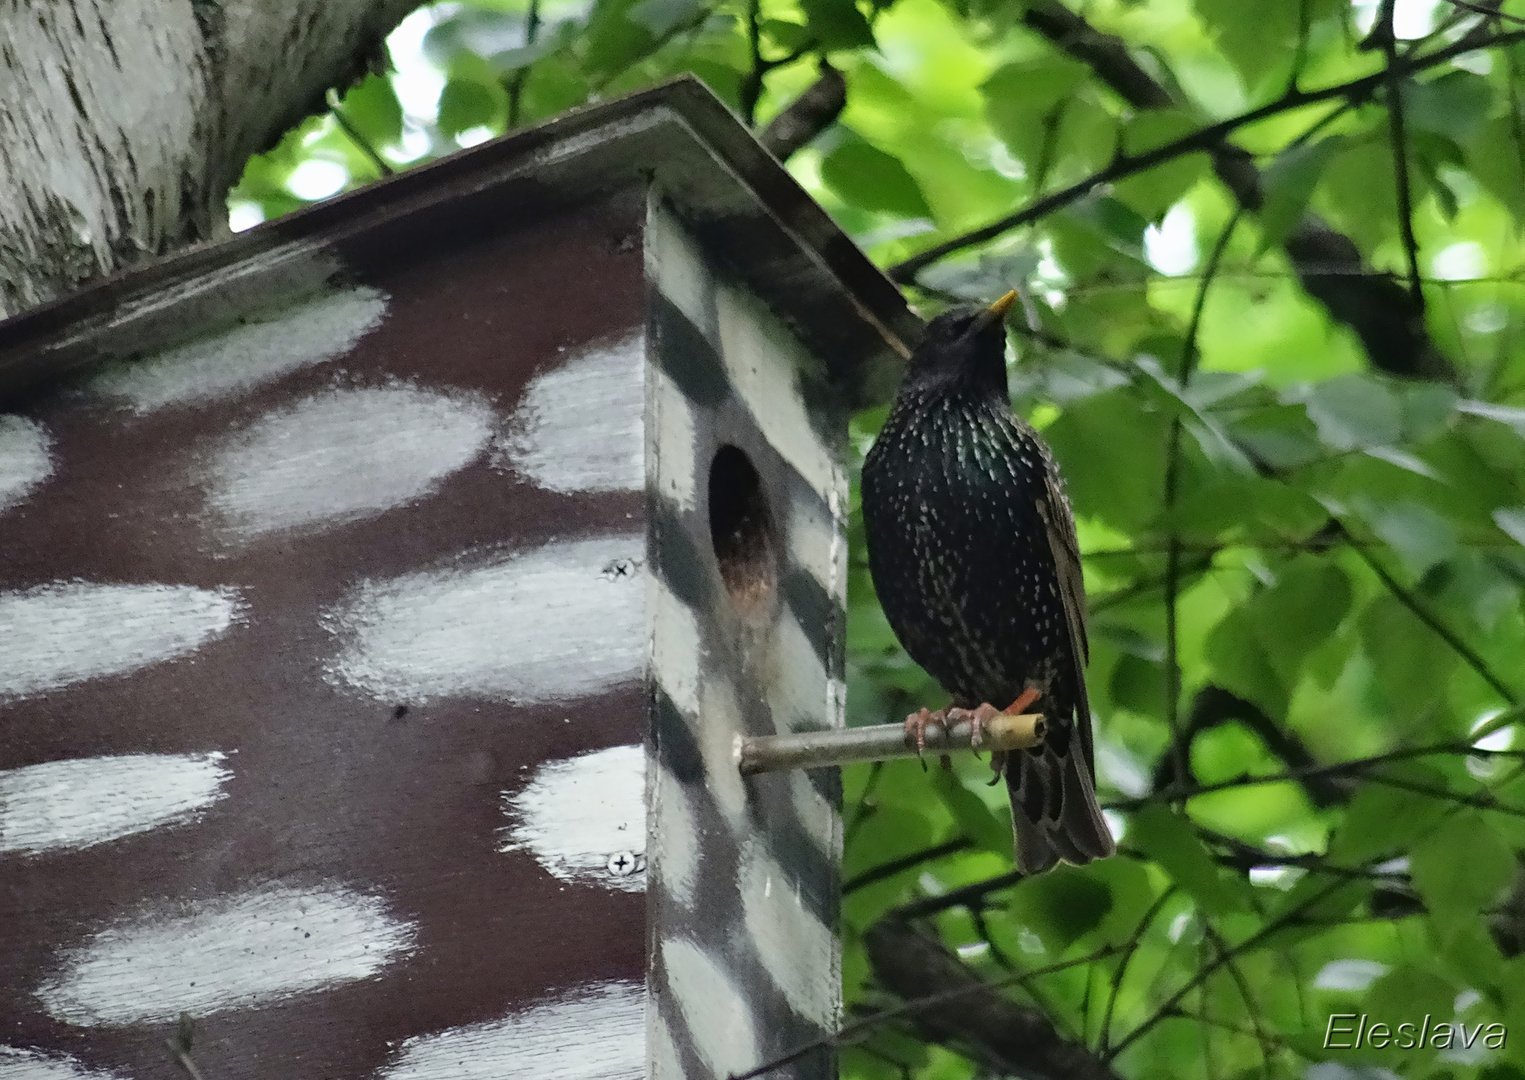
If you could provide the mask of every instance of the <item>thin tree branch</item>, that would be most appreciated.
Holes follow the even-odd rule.
[[[1363,548],[1352,548],[1369,567],[1395,599],[1449,646],[1459,657],[1511,707],[1519,707],[1520,699],[1513,689],[1500,678],[1477,652],[1423,605],[1413,593],[1400,584],[1381,564],[1371,552]],[[1334,523],[1343,532],[1344,524]]]
[[[1153,778],[1155,792],[1174,786],[1184,790],[1195,781],[1189,766],[1189,751],[1195,736],[1229,722],[1237,722],[1261,740],[1269,752],[1279,759],[1288,770],[1304,770],[1322,767],[1300,739],[1253,702],[1217,685],[1207,685],[1196,693],[1181,736],[1183,750],[1180,755],[1169,752],[1162,756]],[[1349,796],[1349,785],[1341,779],[1311,773],[1301,778],[1300,783],[1309,801],[1315,806],[1322,808],[1343,803]],[[1179,759],[1185,756],[1187,763],[1185,771],[1179,771]]]
[[[1104,1056],[1109,1050],[1111,1038],[1111,1027],[1117,999],[1120,993],[1129,966],[1141,943],[1144,934],[1176,891],[1176,886],[1172,885],[1164,890],[1155,900],[1140,919],[1124,948],[1124,952],[1112,980],[1111,989],[1104,1007],[1097,1043],[1098,1053]]]
[[[1500,21],[1517,25],[1525,26],[1525,18],[1500,11],[1497,6],[1498,0],[1491,5],[1472,2],[1472,0],[1446,0],[1446,2],[1457,8],[1487,16]]]
[[[848,86],[842,74],[823,59],[820,64],[818,78],[767,125],[759,136],[759,140],[779,161],[786,161],[798,150],[812,141],[834,122],[846,106]]]
[[[1179,534],[1172,521],[1167,536],[1164,590],[1165,640],[1165,714],[1177,759],[1175,763],[1177,774],[1183,777],[1189,775],[1185,744],[1181,737],[1180,708],[1182,673],[1179,658],[1178,610],[1182,554]],[[1222,229],[1208,257],[1195,299],[1186,333],[1179,367],[1178,382],[1184,395],[1199,358],[1197,340],[1208,293],[1242,213],[1237,210]],[[1168,432],[1163,483],[1163,495],[1167,519],[1171,517],[1177,502],[1180,478],[1183,423],[1178,412],[1172,418]]]
[[[978,906],[988,893],[1017,885],[1027,876],[1020,871],[1012,870],[990,878],[966,884],[950,891],[906,904],[894,909],[892,913],[897,918],[908,920],[926,917],[955,907]]]
[[[507,85],[507,117],[506,126],[508,130],[513,130],[519,125],[522,111],[522,98],[533,63],[527,63],[514,72]],[[541,24],[540,11],[540,0],[529,0],[525,28],[525,48],[529,49],[535,44]]]
[[[1271,784],[1304,781],[1312,777],[1358,776],[1366,770],[1385,763],[1431,756],[1471,756],[1509,758],[1525,758],[1525,750],[1487,750],[1468,743],[1449,742],[1397,749],[1341,762],[1285,770],[1279,773],[1256,776],[1244,776],[1212,783],[1166,788],[1141,796],[1111,800],[1102,804],[1105,809],[1127,811],[1162,802],[1193,798],[1220,791]]]
[[[1229,1021],[1211,1017],[1204,1013],[1178,1007],[1170,1014],[1202,1024],[1213,1026],[1222,1030],[1252,1038],[1260,1038],[1260,1033]],[[1294,1049],[1284,1038],[1265,1032],[1262,1048],[1268,1043],[1278,1050],[1289,1050]]]
[[[1422,317],[1425,309],[1425,300],[1421,283],[1417,241],[1413,225],[1413,200],[1408,158],[1409,143],[1406,134],[1405,105],[1403,99],[1403,80],[1398,71],[1400,61],[1394,24],[1396,0],[1384,0],[1375,31],[1375,39],[1385,58],[1388,115],[1393,158],[1398,221],[1408,272],[1410,298],[1416,316]]]
[[[849,895],[860,889],[895,876],[905,871],[935,860],[967,850],[972,846],[967,838],[962,837],[939,844],[931,846],[865,870],[844,882],[842,886],[843,895]]]
[[[920,1016],[967,998],[981,996],[1016,1011],[1021,1007],[991,992],[1026,980],[1094,963],[1120,951],[1114,946],[1107,946],[1078,958],[1049,965],[993,981],[984,981],[974,977],[963,965],[936,946],[918,940],[921,950],[930,948],[958,968],[942,981],[947,988],[929,995],[910,997],[900,1005],[878,1011],[841,1027],[837,1032],[812,1041],[745,1072],[730,1075],[729,1080],[751,1080],[783,1067],[819,1049],[846,1044],[882,1024],[903,1018]],[[1086,1072],[1061,1072],[1055,1074],[1082,1080],[1086,1077],[1095,1077],[1099,1080],[1117,1080],[1110,1070]],[[1047,1026],[1047,1019],[1023,1009],[1023,1020]],[[930,978],[918,986],[939,985],[938,980]],[[1091,1057],[1083,1047],[1068,1046],[1072,1050]],[[1020,1039],[1020,1032],[1014,1030],[1006,1037]],[[880,923],[899,922],[893,918]],[[972,1008],[965,1004],[960,1010]]]
[[[1372,773],[1365,778],[1370,782],[1428,796],[1458,805],[1494,812],[1510,817],[1525,819],[1525,808],[1500,803],[1491,793],[1469,793],[1457,792],[1411,780],[1379,773]]]
[[[335,124],[372,164],[380,177],[392,176],[396,170],[379,154],[374,145],[354,124],[343,110],[340,99],[335,91],[329,91],[328,102]]]
[[[1322,902],[1348,883],[1337,881],[1324,888],[1316,891],[1275,919],[1267,922],[1256,932],[1242,942],[1219,951],[1213,960],[1204,965],[1148,1017],[1101,1057],[1108,1065],[1180,1005],[1183,1000],[1217,970],[1238,956],[1257,948],[1270,937],[1290,924],[1292,919]]]
[[[757,103],[762,94],[765,75],[769,68],[761,53],[761,39],[760,18],[761,0],[748,0],[745,21],[750,66],[738,89],[738,104],[740,116],[748,128],[754,127]]]

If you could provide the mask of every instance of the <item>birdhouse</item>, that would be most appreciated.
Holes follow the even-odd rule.
[[[830,1033],[839,1022],[839,790],[829,769],[744,776],[735,763],[739,737],[842,725],[847,413],[880,389],[914,324],[893,288],[707,91],[683,82],[577,113],[94,288],[0,326],[0,1076],[34,1079],[170,1076],[192,1068],[209,1078],[714,1077],[751,1068]],[[775,1075],[834,1077],[832,1052],[818,1048]]]

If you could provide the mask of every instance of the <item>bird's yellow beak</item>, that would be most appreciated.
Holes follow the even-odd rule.
[[[1004,319],[1006,314],[1019,298],[1017,290],[1013,289],[1003,295],[991,304],[988,310],[997,320]]]
[[[1017,290],[1013,289],[1004,294],[981,313],[975,323],[975,332],[983,332],[985,328],[1001,322],[1007,313],[1019,298]]]

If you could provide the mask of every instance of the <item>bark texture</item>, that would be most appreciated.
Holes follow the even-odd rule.
[[[394,26],[419,0],[2,0],[0,9],[0,317],[46,302],[87,282],[182,247],[216,237],[225,229],[225,197],[250,154],[265,149],[305,115],[323,108],[323,93],[360,75]]]

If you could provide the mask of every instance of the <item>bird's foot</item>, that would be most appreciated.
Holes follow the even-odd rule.
[[[952,724],[967,722],[971,728],[969,738],[971,749],[979,749],[984,742],[985,730],[989,723],[999,712],[995,707],[987,702],[981,704],[974,709],[950,708],[947,712],[947,723]]]
[[[932,711],[924,707],[916,712],[909,714],[904,721],[905,736],[908,744],[913,744],[924,769],[927,767],[923,756],[927,738],[926,733],[929,726],[945,726],[947,710]]]
[[[984,744],[986,728],[995,717],[1001,715],[1021,715],[1039,699],[1041,693],[1037,688],[1029,686],[1005,709],[999,710],[987,701],[971,709],[954,707],[938,710],[923,708],[906,716],[904,727],[907,744],[913,744],[925,770],[926,764],[923,758],[927,740],[927,728],[934,726],[947,730],[957,723],[966,722],[970,725],[970,749],[977,750]],[[952,764],[946,755],[941,756],[945,766]],[[993,760],[992,765],[999,770],[999,766]]]

